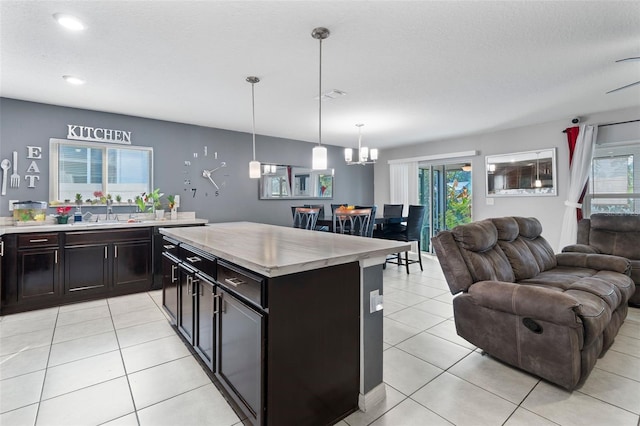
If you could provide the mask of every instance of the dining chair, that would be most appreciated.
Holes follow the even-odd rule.
[[[316,223],[320,209],[318,208],[296,207],[294,212],[293,227],[298,228],[310,230],[314,230],[316,226]]]
[[[318,218],[324,218],[324,204],[315,205],[309,204],[305,204],[304,207],[309,208],[317,208],[319,209]],[[318,231],[329,231],[329,226],[324,226],[316,225],[314,229]]]
[[[333,217],[333,229],[335,233],[347,234],[361,236],[366,236],[369,229],[369,225],[372,219],[372,207],[366,208],[356,208],[342,212],[338,211],[335,211]]]
[[[371,205],[369,206],[355,206],[356,209],[371,209],[370,217],[366,229],[364,233],[360,232],[361,236],[372,238],[373,236],[375,224],[375,219],[377,211],[377,205]]]
[[[413,263],[419,263],[422,272],[423,268],[421,254],[421,236],[426,208],[424,205],[410,205],[407,220],[407,225],[399,225],[398,232],[394,232],[384,233],[381,238],[392,240],[407,242],[417,241],[418,251],[418,260],[410,260],[408,257],[408,249],[405,253],[404,263],[406,266],[406,271],[409,275],[409,265]],[[387,259],[386,262],[402,265],[401,253],[397,253],[395,259]]]
[[[379,228],[381,229],[375,229],[372,236],[377,238],[381,238],[386,233],[392,233],[390,232],[398,233],[402,231],[401,225],[402,221],[404,205],[402,204],[384,204],[383,209],[384,225]]]

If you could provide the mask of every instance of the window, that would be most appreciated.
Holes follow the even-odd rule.
[[[595,213],[640,213],[640,144],[619,145],[615,144],[599,143],[595,148],[587,194],[583,204],[588,215]]]
[[[50,200],[76,200],[76,194],[80,194],[83,200],[96,198],[93,194],[98,191],[104,194],[111,194],[114,198],[118,195],[124,200],[133,199],[144,192],[148,193],[152,191],[153,148],[147,147],[137,147],[87,142],[50,139]]]

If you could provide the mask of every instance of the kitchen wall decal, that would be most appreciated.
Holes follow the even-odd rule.
[[[35,183],[40,180],[40,170],[35,160],[42,160],[42,148],[35,146],[27,146],[27,159],[32,160],[27,170],[26,171],[25,178],[28,182],[28,188],[35,188]]]
[[[74,125],[67,125],[68,130],[67,139],[80,140],[126,144],[131,144],[131,137],[132,133],[131,131],[127,131],[86,126]]]

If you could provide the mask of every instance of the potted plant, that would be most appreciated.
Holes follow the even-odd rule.
[[[70,206],[61,206],[57,207],[57,216],[56,216],[58,225],[59,224],[67,224],[68,222],[69,217],[71,208]]]
[[[135,199],[135,203],[137,207],[139,213],[143,213],[147,212],[148,207],[145,200],[145,194],[143,193],[142,195],[138,195]]]
[[[164,217],[164,210],[162,209],[162,205],[161,198],[164,194],[159,192],[161,189],[157,188],[150,193],[145,197],[145,201],[151,202],[154,213],[155,211],[156,219],[159,220]]]

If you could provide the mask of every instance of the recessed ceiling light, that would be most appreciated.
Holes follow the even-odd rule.
[[[85,80],[79,77],[70,75],[64,75],[62,78],[67,82],[74,85],[81,85],[85,83]]]
[[[86,28],[84,24],[77,18],[71,15],[57,13],[53,15],[53,16],[56,21],[61,25],[66,28],[73,31],[80,31]]]

